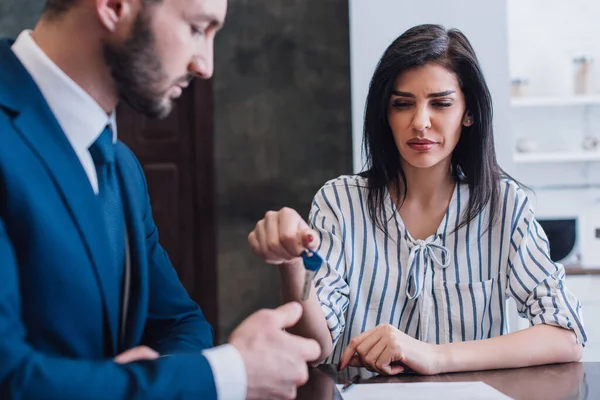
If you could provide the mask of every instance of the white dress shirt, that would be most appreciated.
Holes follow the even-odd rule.
[[[548,324],[574,331],[579,343],[585,343],[586,339],[580,301],[566,288],[564,267],[550,259],[548,239],[536,220],[527,195],[514,181],[505,179],[501,183],[501,216],[491,230],[486,229],[490,218],[489,207],[481,212],[469,223],[459,228],[462,214],[469,204],[470,191],[466,183],[457,184],[445,215],[435,234],[423,240],[414,239],[406,227],[391,197],[386,193],[382,213],[386,231],[374,224],[368,213],[366,178],[358,176],[342,176],[325,184],[315,196],[309,218],[311,226],[320,233],[321,243],[318,251],[327,261],[314,278],[316,289],[334,344],[334,351],[326,362],[336,363],[352,338],[385,322],[421,341],[438,344],[485,339],[509,333],[506,303],[507,296],[514,298],[521,317],[528,318],[531,325]]]
[[[114,134],[113,141],[117,141],[117,133],[115,113],[107,114],[92,97],[79,86],[53,62],[49,58],[35,42],[31,36],[31,31],[27,30],[21,33],[11,48],[29,73],[39,88],[79,159],[88,177],[93,190],[98,195],[98,183],[97,174],[89,148],[101,134],[106,125],[110,124]],[[232,345],[227,344],[210,349],[204,350],[203,354],[207,359],[212,369],[219,400],[232,399],[244,399],[246,392],[246,373],[243,360],[238,350]]]

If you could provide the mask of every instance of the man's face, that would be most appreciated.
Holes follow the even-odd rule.
[[[181,95],[182,91],[193,77],[207,79],[212,76],[214,63],[213,48],[215,34],[224,22],[228,0],[163,0],[160,2],[144,4],[136,19],[130,35],[127,39],[119,43],[104,43],[104,57],[117,86],[120,97],[135,109],[151,117],[165,118],[173,108],[173,100]]]

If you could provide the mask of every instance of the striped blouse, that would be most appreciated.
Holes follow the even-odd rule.
[[[318,252],[326,261],[313,280],[334,344],[334,352],[325,362],[337,364],[342,351],[353,337],[380,324],[391,324],[407,334],[422,341],[440,344],[458,341],[478,340],[508,333],[506,302],[508,295],[515,300],[520,316],[529,319],[531,325],[542,324],[555,325],[574,331],[580,344],[586,341],[579,301],[564,285],[565,268],[549,258],[549,244],[545,234],[536,220],[525,192],[511,180],[501,181],[501,216],[491,230],[487,228],[490,215],[488,207],[468,224],[457,230],[462,212],[468,205],[469,189],[467,184],[457,184],[446,213],[436,233],[425,240],[414,240],[407,230],[389,194],[385,198],[384,218],[389,235],[375,225],[368,215],[366,180],[358,176],[342,176],[326,183],[314,197],[308,221],[320,234],[321,242]]]

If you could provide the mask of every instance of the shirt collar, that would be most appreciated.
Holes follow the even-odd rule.
[[[113,141],[116,142],[117,137],[116,118],[114,110],[109,116],[93,98],[78,85],[51,60],[34,41],[29,30],[25,30],[20,34],[12,47],[13,51],[30,74],[38,86],[69,141],[77,153],[86,151],[95,141],[109,123],[113,132]]]

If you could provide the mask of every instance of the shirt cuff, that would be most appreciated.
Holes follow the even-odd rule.
[[[243,360],[238,350],[232,344],[225,344],[214,348],[203,350],[202,353],[210,364],[214,378],[218,400],[243,400],[246,398],[247,386],[247,381],[245,367]]]

